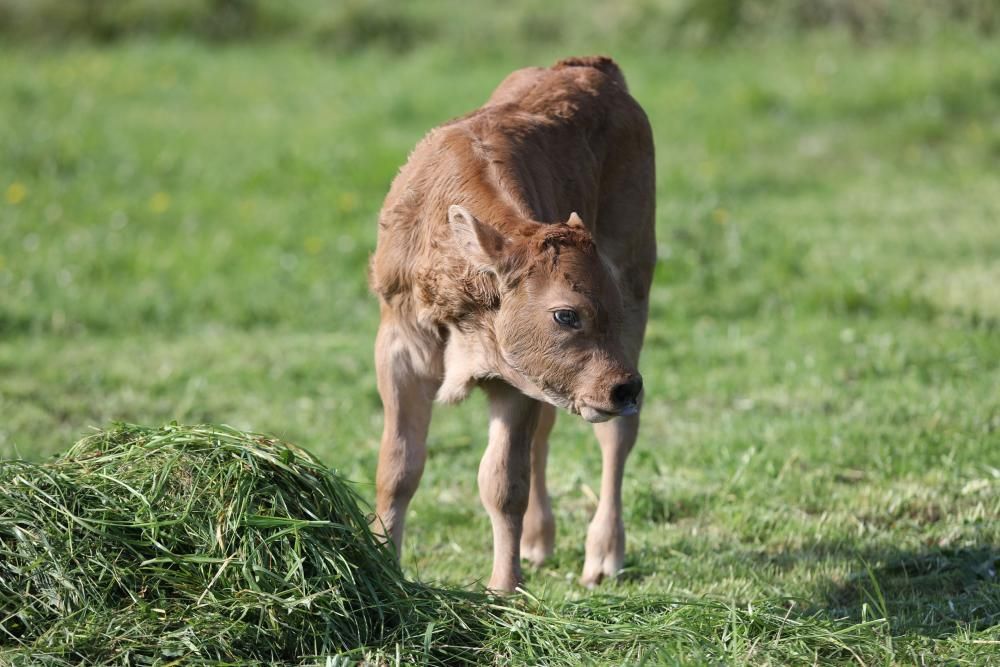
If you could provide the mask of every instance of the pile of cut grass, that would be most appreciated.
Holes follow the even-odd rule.
[[[122,425],[82,440],[55,461],[41,465],[16,460],[0,465],[0,628],[3,644],[36,656],[99,662],[170,659],[297,661],[308,656],[357,653],[373,646],[423,644],[428,618],[442,622],[426,643],[444,658],[460,654],[472,631],[461,615],[447,616],[450,604],[470,605],[471,596],[438,596],[433,589],[406,581],[394,557],[372,535],[356,494],[344,481],[303,451],[268,438],[223,427],[167,427],[159,429]]]
[[[358,496],[340,477],[302,450],[266,437],[215,426],[148,428],[122,424],[80,441],[65,454],[46,464],[0,461],[0,662],[60,664],[99,663],[142,664],[244,662],[304,664],[337,656],[381,663],[467,663],[619,661],[653,655],[719,660],[738,642],[757,642],[763,655],[784,662],[858,658],[879,645],[869,625],[842,625],[814,616],[795,618],[777,600],[740,609],[715,602],[677,602],[653,598],[597,598],[551,607],[528,595],[504,600],[479,592],[443,589],[406,579],[391,552],[372,535]]]

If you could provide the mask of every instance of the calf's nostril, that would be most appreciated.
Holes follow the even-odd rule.
[[[637,377],[618,385],[612,389],[611,396],[613,403],[617,406],[621,406],[635,403],[642,390],[643,385],[641,377]]]

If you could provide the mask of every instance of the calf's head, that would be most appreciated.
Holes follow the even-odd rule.
[[[500,296],[480,324],[490,329],[481,338],[491,349],[487,350],[487,373],[498,375],[530,396],[577,413],[592,423],[638,412],[643,379],[625,352],[623,337],[625,318],[621,293],[611,267],[602,259],[591,236],[575,213],[566,223],[547,224],[523,223],[516,234],[504,234],[478,219],[462,206],[450,206],[449,220],[454,242],[476,272],[490,275]]]

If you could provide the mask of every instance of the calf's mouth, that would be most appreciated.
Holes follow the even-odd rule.
[[[616,417],[630,416],[638,414],[639,410],[638,404],[632,403],[621,408],[612,410],[604,408],[600,408],[585,404],[581,405],[577,413],[587,421],[591,423],[599,423],[604,422]]]

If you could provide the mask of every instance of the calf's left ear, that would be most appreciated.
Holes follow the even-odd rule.
[[[582,229],[585,228],[583,221],[580,217],[576,212],[572,212],[569,217],[566,224],[571,227],[578,227]]]
[[[450,205],[448,212],[449,223],[455,243],[459,249],[473,264],[484,265],[493,265],[501,256],[506,245],[506,240],[502,234],[492,227],[478,219],[464,207],[459,205]]]

